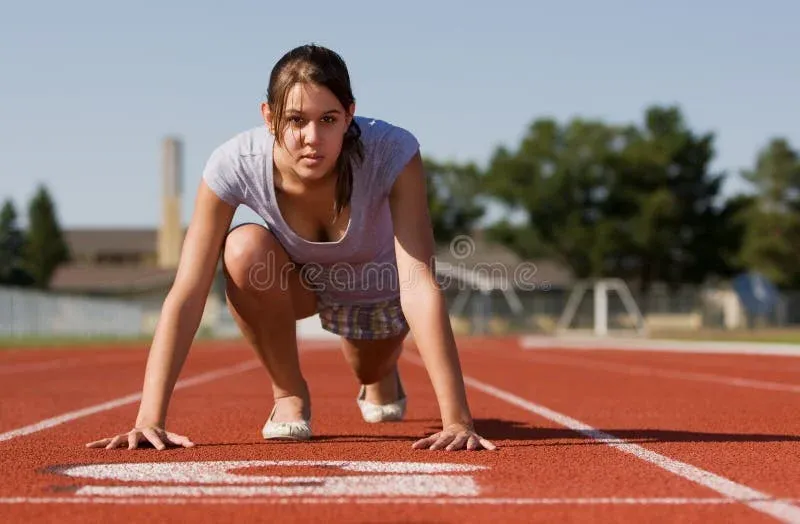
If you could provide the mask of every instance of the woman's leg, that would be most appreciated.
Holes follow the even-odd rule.
[[[224,248],[223,263],[226,280],[227,303],[232,315],[243,334],[265,366],[271,379],[273,392],[276,403],[273,420],[278,423],[310,418],[310,401],[308,388],[300,370],[296,334],[296,321],[316,313],[316,295],[300,282],[299,271],[291,264],[286,252],[271,232],[259,224],[246,224],[229,231]]]
[[[391,338],[379,340],[363,340],[342,338],[342,349],[346,360],[353,370],[360,383],[365,386],[365,400],[374,404],[387,404],[397,401],[400,393],[396,373],[398,360],[402,352],[403,346],[407,333],[402,333]]]

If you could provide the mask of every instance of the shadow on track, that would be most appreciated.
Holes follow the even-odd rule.
[[[634,428],[607,428],[598,430],[597,438],[602,438],[598,433],[605,433],[626,441],[636,443],[659,442],[692,442],[697,443],[706,442],[727,443],[740,442],[747,443],[770,442],[800,442],[800,435],[780,435],[749,433],[729,433],[699,432],[676,429]],[[538,427],[517,421],[492,418],[488,419],[475,419],[475,430],[486,439],[526,441],[563,441],[561,442],[534,442],[530,445],[596,445],[604,443],[570,429]]]

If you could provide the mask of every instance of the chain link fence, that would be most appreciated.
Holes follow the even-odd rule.
[[[61,336],[94,337],[102,336],[115,337],[134,337],[144,334],[144,306],[134,302],[121,300],[78,296],[62,295],[26,289],[8,288],[0,288],[0,337],[40,337]]]
[[[161,301],[142,301],[53,294],[35,290],[0,287],[0,337],[48,336],[133,337],[152,334],[161,305]],[[780,304],[767,317],[755,318],[747,315],[733,292],[725,288],[704,288],[686,285],[676,289],[656,286],[645,293],[630,291],[649,332],[697,331],[702,329],[731,330],[761,327],[800,329],[800,290],[790,290],[782,292]],[[574,288],[569,287],[531,290],[482,290],[462,286],[457,289],[446,289],[445,294],[454,331],[458,334],[555,334]],[[609,330],[627,330],[635,326],[637,320],[617,293],[608,293],[606,313]],[[220,322],[228,316],[224,302],[209,301],[203,323],[208,335],[230,336],[236,330],[232,322]],[[596,317],[594,293],[590,290],[584,294],[569,323],[569,329],[589,331],[594,328]]]

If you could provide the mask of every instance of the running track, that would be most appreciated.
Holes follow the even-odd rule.
[[[433,522],[800,522],[800,350],[783,355],[728,352],[718,347],[712,352],[646,351],[630,347],[611,349],[562,348],[512,339],[465,339],[459,345],[477,430],[501,448],[495,452],[436,452],[411,450],[412,441],[437,429],[439,422],[435,397],[411,342],[400,365],[410,404],[407,422],[378,425],[362,423],[354,400],[358,384],[331,342],[304,343],[301,360],[312,391],[315,439],[310,443],[268,443],[260,440],[260,429],[271,407],[269,380],[249,349],[237,342],[195,344],[171,405],[168,429],[190,436],[198,446],[191,449],[100,450],[83,448],[86,442],[127,430],[135,418],[147,347],[2,351],[0,360],[0,522],[163,522],[173,518],[194,522],[260,521]]]

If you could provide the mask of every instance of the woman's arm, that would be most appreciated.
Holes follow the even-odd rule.
[[[164,440],[171,440],[164,430],[166,416],[171,395],[199,325],[214,277],[222,245],[235,211],[233,207],[218,198],[202,180],[195,202],[195,209],[182,247],[179,265],[174,282],[164,302],[149,353],[144,378],[142,398],[134,429],[130,432],[87,444],[87,446],[112,448],[125,444],[130,448],[135,447],[142,438],[147,439],[158,449],[164,449]],[[173,435],[178,444],[191,445],[190,441],[184,437]]]
[[[414,443],[416,448],[428,447],[432,449],[477,449],[481,447],[495,449],[494,445],[474,433],[472,417],[468,406],[461,368],[444,296],[435,279],[434,263],[435,245],[428,208],[426,186],[422,161],[417,152],[396,179],[389,197],[394,228],[396,252],[402,309],[409,323],[414,339],[431,380],[439,405],[444,431]]]
[[[229,227],[235,210],[216,196],[203,181],[200,186],[195,203],[195,209],[182,247],[179,266],[172,286],[165,300],[150,351],[146,369],[143,395],[137,423],[163,426],[171,393],[198,328],[215,274],[222,244]]]

